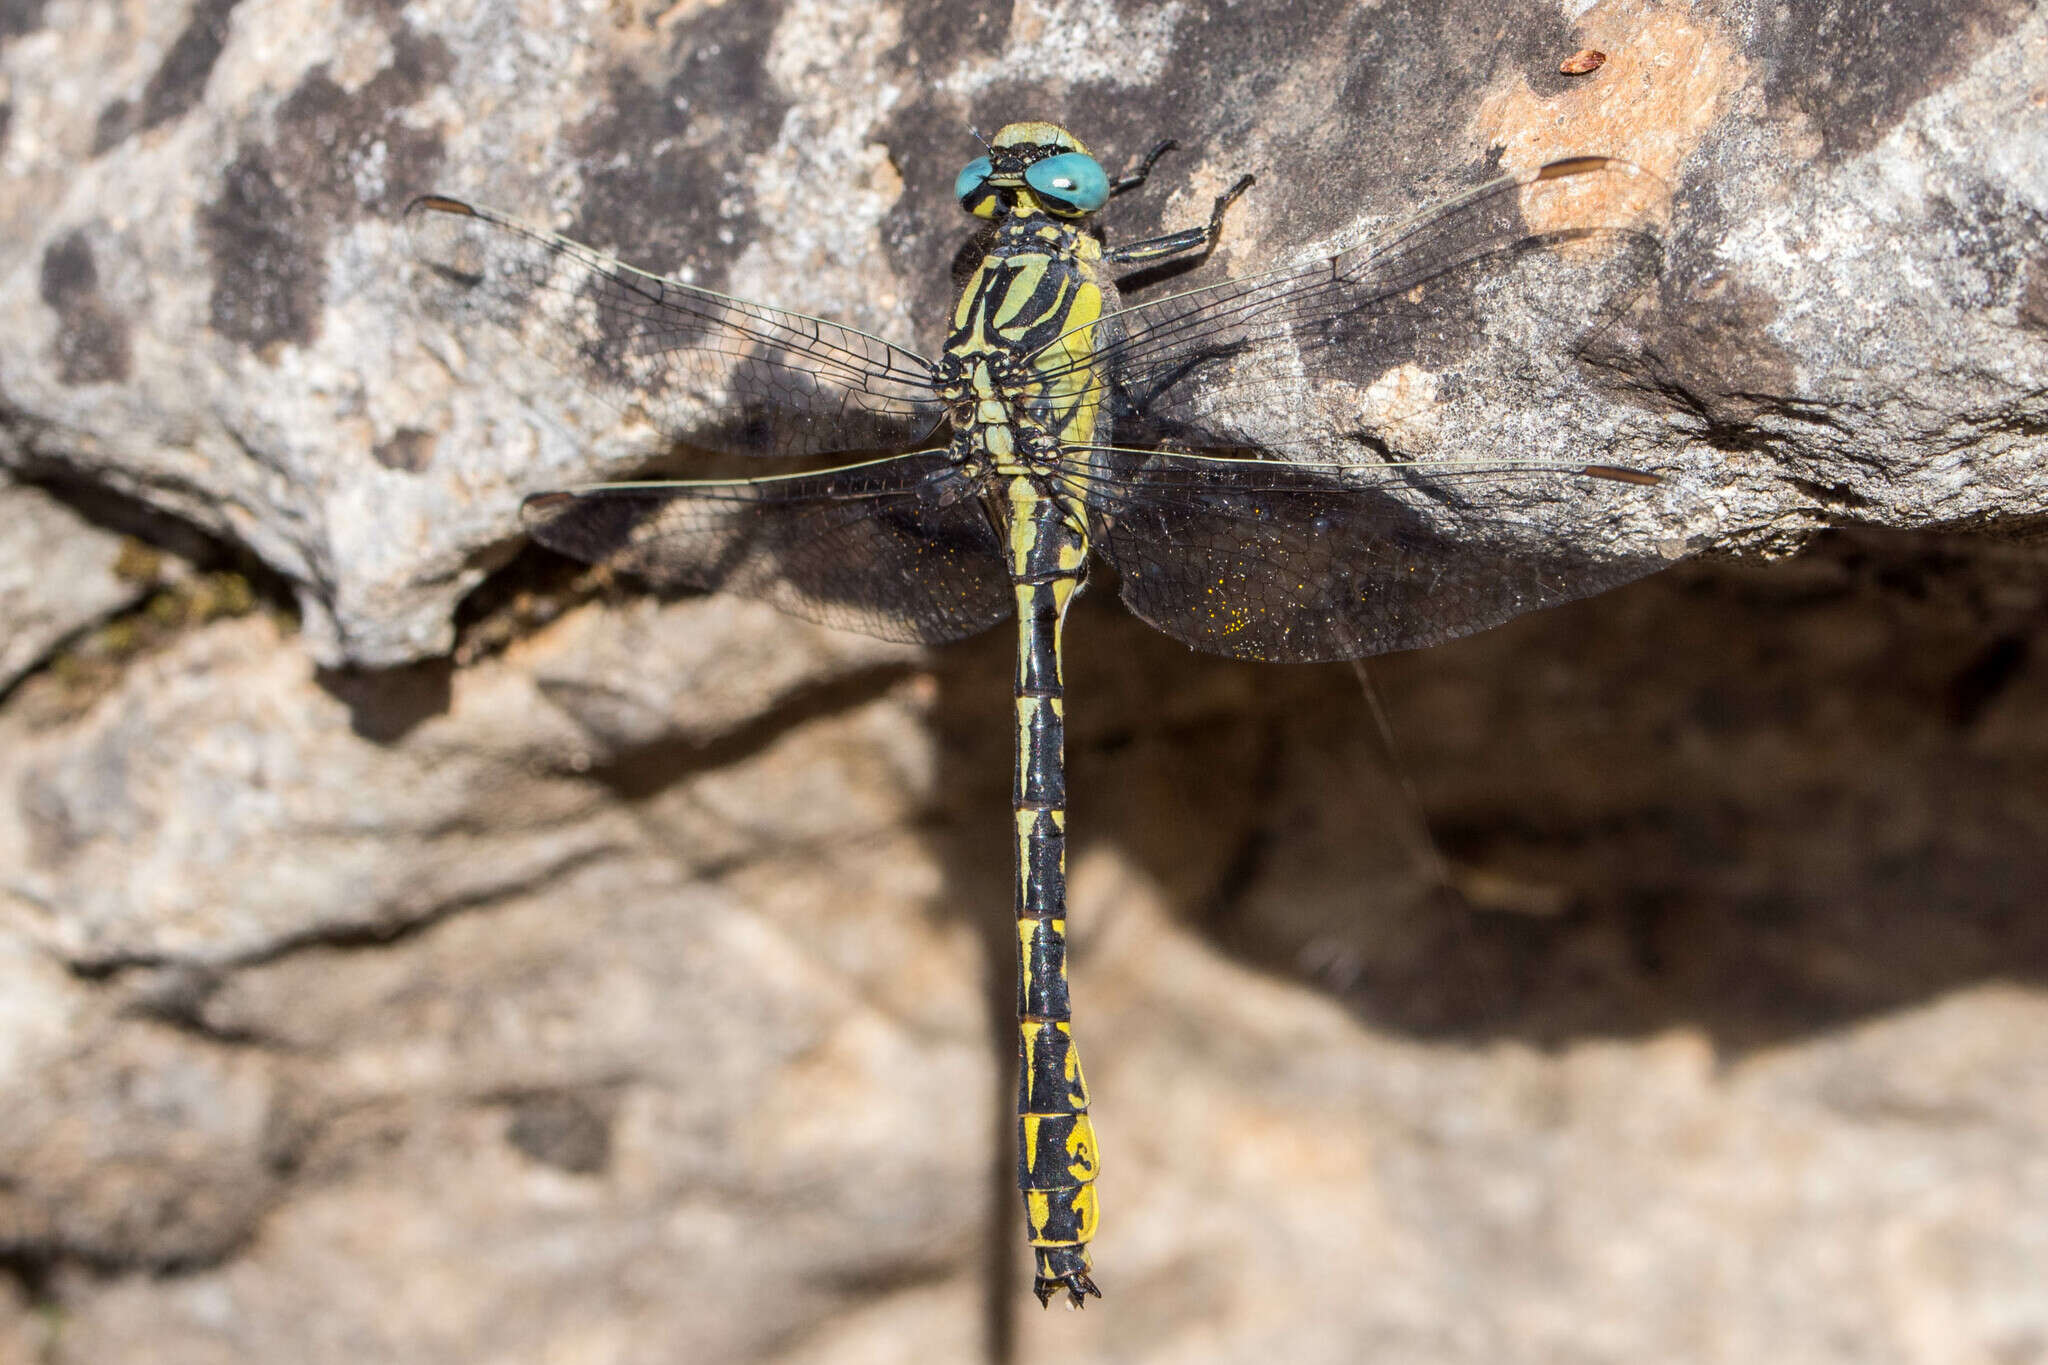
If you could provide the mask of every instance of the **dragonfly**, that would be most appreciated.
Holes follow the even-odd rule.
[[[1116,278],[1198,266],[1213,253],[1250,175],[1215,197],[1206,223],[1110,247],[1096,215],[1147,179],[1168,141],[1115,177],[1063,126],[1022,121],[1003,127],[957,175],[953,197],[984,225],[935,358],[831,320],[771,307],[642,269],[515,218],[441,194],[418,198],[406,212],[417,288],[430,313],[464,335],[506,335],[630,423],[652,428],[669,449],[765,461],[751,477],[632,479],[535,494],[522,503],[524,526],[541,545],[672,590],[741,592],[811,620],[908,643],[948,642],[1015,620],[1014,908],[1018,949],[1017,1162],[1038,1300],[1099,1298],[1088,1247],[1099,1231],[1099,1151],[1072,1025],[1067,940],[1063,622],[1093,569],[1106,564],[1131,612],[1191,648],[1253,661],[1341,660],[1430,645],[1633,580],[1670,562],[1630,504],[1660,484],[1656,474],[1606,464],[1488,459],[1486,450],[1411,459],[1362,414],[1354,431],[1301,420],[1307,387],[1365,380],[1364,395],[1422,385],[1422,410],[1489,370],[1525,386],[1568,373],[1583,344],[1656,274],[1666,193],[1655,177],[1613,156],[1582,156],[1491,179],[1346,250],[1125,302]]]

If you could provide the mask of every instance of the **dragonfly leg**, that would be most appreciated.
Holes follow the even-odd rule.
[[[1136,242],[1103,252],[1105,260],[1118,265],[1158,263],[1198,249],[1203,257],[1213,250],[1220,238],[1224,216],[1229,206],[1253,184],[1255,178],[1248,173],[1215,200],[1207,225]]]
[[[1108,192],[1111,198],[1143,185],[1157,160],[1167,151],[1177,147],[1176,140],[1169,138],[1158,143],[1131,169],[1124,172],[1111,184]]]

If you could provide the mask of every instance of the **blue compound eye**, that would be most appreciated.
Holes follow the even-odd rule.
[[[966,165],[956,177],[954,193],[957,200],[965,201],[978,192],[992,171],[991,161],[986,157],[978,157]]]
[[[1109,196],[1109,184],[1105,172],[1095,160],[1083,153],[1067,152],[1033,163],[1023,172],[1027,185],[1042,198],[1057,206],[1080,212],[1093,212],[1103,207]]]

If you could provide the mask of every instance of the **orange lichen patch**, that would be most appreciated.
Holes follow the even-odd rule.
[[[1558,69],[1562,74],[1573,75],[1587,74],[1599,68],[1606,60],[1606,54],[1600,50],[1589,48],[1583,48],[1562,61]]]
[[[1475,119],[1475,136],[1485,145],[1503,148],[1503,169],[1526,173],[1560,159],[1598,153],[1629,160],[1665,182],[1673,181],[1682,162],[1725,109],[1746,78],[1746,68],[1735,45],[1704,18],[1685,7],[1646,0],[1608,0],[1585,13],[1578,26],[1588,47],[1607,54],[1597,72],[1550,97],[1538,95],[1521,76],[1482,101]]]

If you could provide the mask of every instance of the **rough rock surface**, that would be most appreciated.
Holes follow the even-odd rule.
[[[2019,0],[1571,5],[1097,0],[268,5],[39,1],[0,12],[0,470],[0,849],[0,1362],[1106,1360],[2032,1361],[2048,1358],[2048,918],[2048,551],[2048,14]],[[463,193],[699,281],[930,346],[966,226],[947,196],[971,124],[1062,117],[1114,160],[1171,134],[1183,145],[1111,223],[1126,237],[1192,221],[1240,171],[1259,174],[1211,271],[1240,271],[1351,240],[1493,172],[1594,150],[1639,161],[1674,189],[1664,274],[1540,412],[1504,392],[1444,419],[1386,412],[1372,437],[1405,451],[1465,421],[1511,452],[1557,448],[1672,471],[1666,533],[1722,557],[1440,649],[1375,663],[1411,797],[1347,668],[1261,668],[1192,657],[1093,593],[1076,612],[1070,666],[1077,1000],[1106,1152],[1099,1312],[1041,1315],[1024,1297],[1018,1214],[1001,1153],[1009,982],[1006,639],[921,653],[799,624],[741,600],[639,600],[516,548],[518,495],[615,468],[634,451],[544,374],[489,370],[467,340],[415,315],[394,212],[421,189]],[[97,653],[65,642],[140,596],[110,524],[137,525],[170,576],[243,555],[263,611],[177,612]],[[1356,428],[1357,384],[1305,395],[1301,421]]]
[[[0,695],[68,638],[137,599],[145,585],[122,573],[122,539],[93,526],[39,489],[0,483],[0,622],[5,622],[5,635],[0,640]]]
[[[466,194],[703,282],[930,346],[964,224],[948,193],[969,124],[1044,113],[1071,120],[1114,158],[1178,136],[1158,188],[1117,207],[1121,234],[1187,222],[1242,169],[1259,173],[1218,266],[1241,271],[1360,236],[1490,172],[1594,150],[1631,158],[1672,185],[1676,206],[1663,281],[1623,333],[1604,377],[1552,397],[1542,422],[1507,404],[1472,418],[1502,456],[1550,451],[1561,429],[1596,458],[1682,470],[1690,502],[1668,531],[1688,544],[1757,545],[1838,520],[1975,525],[2030,517],[2048,375],[2042,16],[2019,0],[1929,4],[1886,18],[1843,8],[1600,4],[1573,21],[1545,5],[1357,6],[1032,3],[547,5],[481,3],[422,10],[156,5],[113,11],[55,1],[28,11],[0,58],[9,79],[4,273],[6,465],[105,483],[247,547],[294,586],[309,648],[323,664],[392,665],[446,651],[453,605],[504,559],[518,494],[584,476],[628,453],[542,379],[477,373],[459,339],[414,318],[395,210],[428,187]],[[1356,389],[1334,384],[1302,421],[1356,427]],[[1556,72],[1575,44],[1614,54],[1590,77]]]

